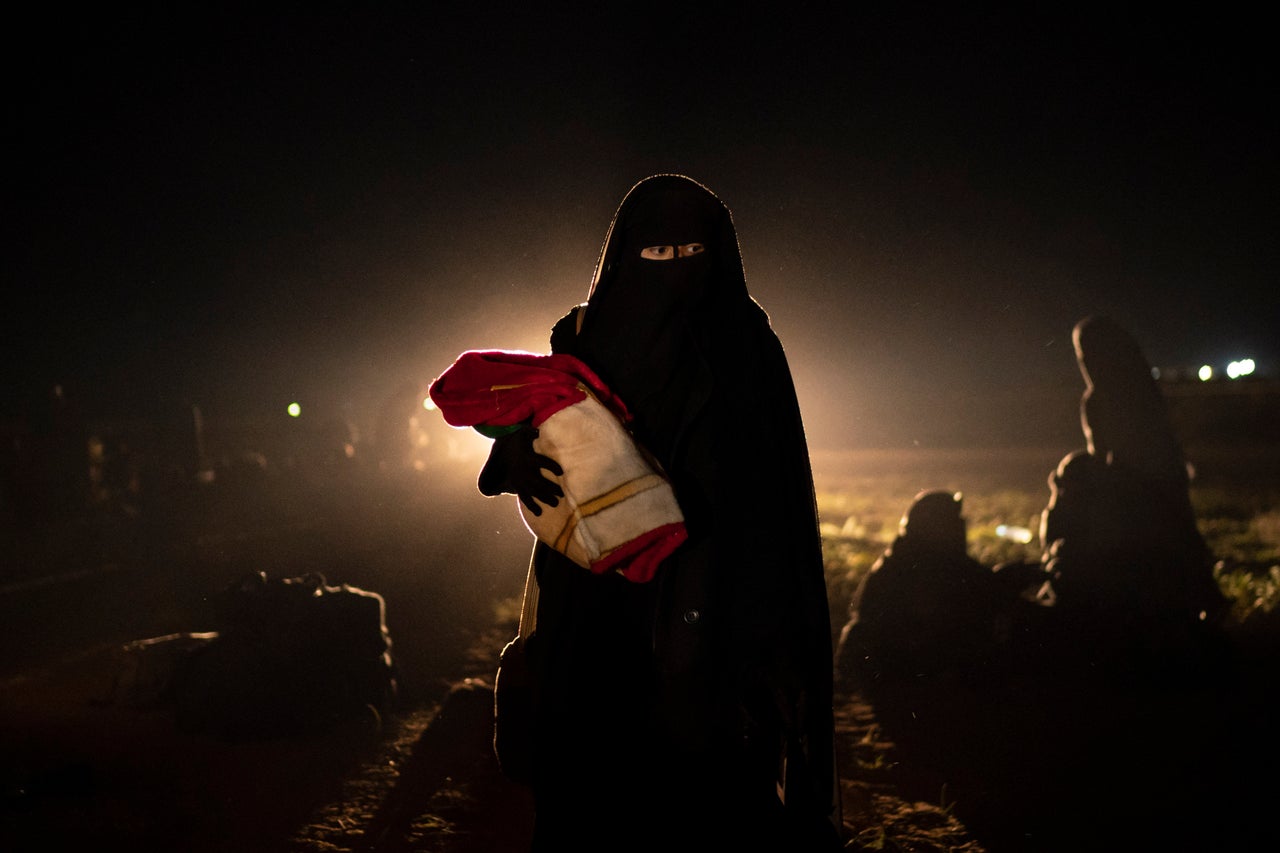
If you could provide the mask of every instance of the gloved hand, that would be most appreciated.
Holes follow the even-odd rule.
[[[539,433],[537,429],[526,425],[515,431],[494,439],[489,458],[479,476],[478,487],[482,495],[493,496],[504,493],[515,494],[534,516],[540,516],[542,509],[538,501],[554,508],[563,494],[561,487],[542,473],[543,468],[558,476],[563,475],[563,469],[554,459],[536,452],[532,445]]]

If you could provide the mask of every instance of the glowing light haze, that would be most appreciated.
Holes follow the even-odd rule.
[[[465,348],[545,349],[548,327],[585,293],[613,208],[635,180],[658,171],[681,171],[707,183],[734,209],[750,286],[787,346],[814,444],[1015,440],[1074,416],[1079,379],[1070,350],[1070,327],[1086,313],[1108,312],[1133,331],[1157,367],[1186,370],[1253,357],[1262,376],[1277,364],[1274,54],[1254,13],[1193,20],[1131,7],[1094,12],[875,10],[820,5],[721,17],[687,5],[618,17],[598,8],[571,16],[533,8],[380,4],[360,9],[229,12],[194,22],[142,10],[33,14],[5,61],[13,97],[8,197],[16,217],[3,270],[24,306],[5,317],[7,406],[61,381],[90,404],[144,411],[170,399],[198,400],[207,416],[299,402],[304,416],[335,410],[360,419],[406,379],[425,384]]]

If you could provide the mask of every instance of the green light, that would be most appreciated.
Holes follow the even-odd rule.
[[[287,411],[290,416],[296,418],[300,416],[301,408],[297,402],[292,402],[287,406]]]

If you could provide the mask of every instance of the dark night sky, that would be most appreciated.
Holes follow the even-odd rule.
[[[1069,330],[1086,313],[1108,312],[1133,331],[1155,364],[1173,367],[1252,356],[1273,376],[1278,362],[1276,77],[1265,23],[1223,3],[1199,9],[1213,20],[1124,5],[1059,13],[868,11],[798,2],[760,13],[717,15],[652,4],[577,12],[391,3],[237,13],[212,5],[176,18],[150,7],[36,17],[10,31],[6,194],[10,207],[4,330],[8,410],[61,381],[92,411],[144,412],[180,401],[198,401],[209,417],[282,409],[289,399],[361,420],[405,378],[426,383],[468,347],[545,349],[548,326],[584,295],[614,207],[634,181],[658,171],[680,171],[707,183],[734,210],[750,285],[788,349],[814,445],[1015,433],[1044,399],[1079,392]]]

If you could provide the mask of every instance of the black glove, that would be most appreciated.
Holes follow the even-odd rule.
[[[504,493],[515,494],[534,516],[540,516],[542,508],[537,501],[552,507],[556,506],[563,492],[560,486],[541,472],[543,468],[558,476],[563,475],[563,469],[554,459],[536,452],[533,448],[533,441],[539,434],[537,429],[526,425],[515,431],[494,439],[489,458],[479,476],[478,487],[482,495],[493,496]]]

